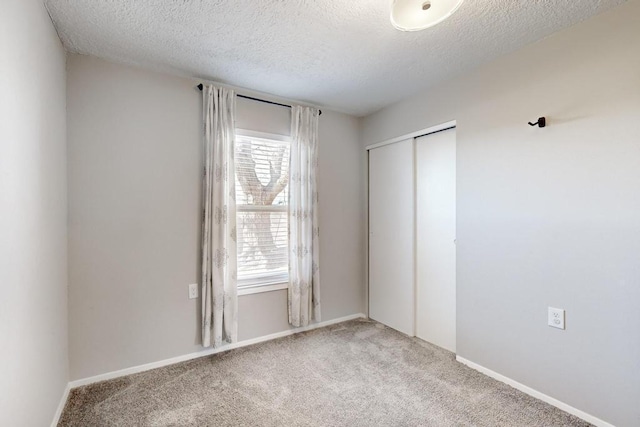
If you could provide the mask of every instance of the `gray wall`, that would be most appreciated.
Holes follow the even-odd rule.
[[[194,89],[195,81],[117,65],[91,57],[70,55],[68,60],[69,204],[69,264],[70,372],[73,380],[199,351],[199,300],[187,300],[187,284],[199,282],[199,241],[200,237],[202,152],[201,131],[201,94]],[[364,311],[364,219],[363,162],[359,145],[358,119],[325,110],[320,120],[321,253],[323,321]],[[239,297],[239,339],[243,340],[287,330],[286,290]],[[284,108],[238,99],[237,127],[274,133],[290,133],[290,111]]]
[[[640,426],[640,222],[640,32],[638,28],[640,2],[635,0],[440,86],[368,116],[363,123],[363,146],[455,119],[458,123],[457,198],[457,354],[618,426]],[[566,308],[566,331],[547,327],[547,306]],[[526,123],[543,115],[548,117],[548,128],[530,128]]]
[[[37,0],[10,0],[2,3],[0,15],[0,333],[2,349],[0,357],[0,426],[41,426],[50,425],[68,380],[67,327],[67,237],[65,79],[65,54],[42,2]]]

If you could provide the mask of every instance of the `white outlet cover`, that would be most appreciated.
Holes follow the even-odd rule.
[[[563,309],[548,307],[548,326],[564,330],[565,328],[565,310]]]
[[[190,284],[189,287],[189,299],[194,299],[198,298],[198,284]]]

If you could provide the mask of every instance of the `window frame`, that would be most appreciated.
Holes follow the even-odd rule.
[[[237,291],[238,295],[246,295],[288,289],[289,285],[289,272],[246,279],[237,279]],[[235,131],[236,139],[241,138],[252,138],[284,143],[291,144],[292,138],[288,135],[273,134],[269,133],[238,128]],[[261,211],[278,212],[288,212],[288,205],[272,205],[268,207],[257,205],[242,205],[236,204],[236,219],[239,212],[257,212]],[[289,221],[287,217],[287,226]]]

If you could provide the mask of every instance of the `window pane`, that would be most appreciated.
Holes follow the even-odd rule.
[[[236,192],[238,237],[237,241],[238,267],[238,278],[240,286],[249,282],[253,284],[287,280],[288,268],[288,215],[286,208],[288,197],[289,167],[289,144],[283,142],[251,137],[238,136],[236,142]]]
[[[237,221],[238,239],[237,243],[238,263],[238,276],[239,280],[287,274],[288,270],[288,212],[238,212]]]
[[[251,138],[238,137],[236,144],[236,201],[238,205],[286,205],[288,199],[289,163],[289,143]]]

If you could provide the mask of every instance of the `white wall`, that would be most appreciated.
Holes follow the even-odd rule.
[[[640,2],[635,0],[456,79],[371,115],[363,121],[363,146],[455,119],[457,123],[457,262],[457,354],[620,427],[640,425],[640,245],[640,37],[638,22]],[[566,331],[549,328],[546,324],[547,306],[566,308]],[[530,128],[526,123],[543,115],[548,117],[548,128]]]
[[[68,59],[69,160],[70,354],[71,379],[77,379],[199,351],[200,300],[187,300],[187,284],[199,282],[199,249],[201,214],[202,143],[201,138],[201,93],[195,90],[195,81],[118,65],[87,56],[70,55]],[[324,110],[320,120],[320,161],[321,291],[323,321],[364,311],[363,161],[358,143],[358,119]],[[239,297],[239,339],[243,340],[287,330],[286,290]],[[238,99],[237,127],[273,133],[290,133],[290,109]]]
[[[10,0],[3,3],[0,18],[0,333],[2,349],[0,357],[0,426],[42,426],[50,424],[68,380],[67,329],[67,246],[65,54],[41,0]]]

